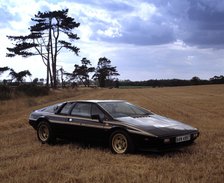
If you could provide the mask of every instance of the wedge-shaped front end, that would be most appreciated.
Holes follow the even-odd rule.
[[[163,150],[174,148],[178,148],[186,146],[191,145],[194,141],[199,135],[199,130],[191,126],[178,121],[173,120],[156,114],[151,115],[138,117],[124,117],[118,118],[118,120],[128,126],[135,140],[135,143],[140,149]],[[139,130],[131,130],[133,129],[137,129]]]

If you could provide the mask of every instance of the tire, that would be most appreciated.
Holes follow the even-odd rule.
[[[48,122],[44,121],[41,121],[38,126],[37,129],[37,136],[39,140],[42,144],[48,143],[49,144],[54,144],[56,141],[56,139],[53,132],[51,127]]]
[[[112,152],[116,154],[120,154],[133,153],[134,151],[134,145],[132,140],[128,133],[122,130],[117,130],[113,132],[110,137],[110,147]]]

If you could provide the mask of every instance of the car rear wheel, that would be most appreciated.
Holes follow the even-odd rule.
[[[37,131],[37,136],[40,141],[44,144],[46,143],[51,144],[55,143],[56,138],[55,137],[51,128],[51,127],[48,122],[42,121],[41,121],[38,126]]]
[[[113,132],[110,137],[110,147],[112,152],[117,154],[121,154],[130,153],[134,152],[134,145],[132,141],[132,140],[127,132],[120,130],[116,130],[118,131]]]

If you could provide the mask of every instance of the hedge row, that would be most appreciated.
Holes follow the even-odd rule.
[[[22,85],[15,87],[6,86],[4,85],[0,85],[0,100],[7,100],[13,97],[14,96],[18,96],[26,94],[25,95],[27,96],[34,97],[48,95],[49,93],[49,88],[44,86],[39,86],[31,84],[24,84],[26,85]]]
[[[7,100],[11,98],[12,94],[12,89],[10,87],[2,85],[0,85],[0,100]]]

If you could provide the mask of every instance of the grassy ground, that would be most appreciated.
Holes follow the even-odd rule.
[[[84,89],[53,92],[49,97],[35,98],[21,98],[10,101],[0,102],[0,182],[31,182],[35,183],[44,182],[120,182],[124,183],[137,182],[177,182],[188,183],[192,182],[213,183],[223,182],[224,176],[224,85],[215,85],[213,86],[205,86],[162,88],[128,89]],[[70,143],[58,144],[54,146],[44,145],[38,142],[35,131],[28,124],[28,116],[31,111],[56,102],[75,99],[123,99],[144,107],[149,109],[159,114],[182,121],[200,129],[201,135],[197,141],[197,144],[180,151],[163,154],[143,153],[139,153],[132,155],[113,155],[108,148],[102,147],[89,147],[74,143]]]

